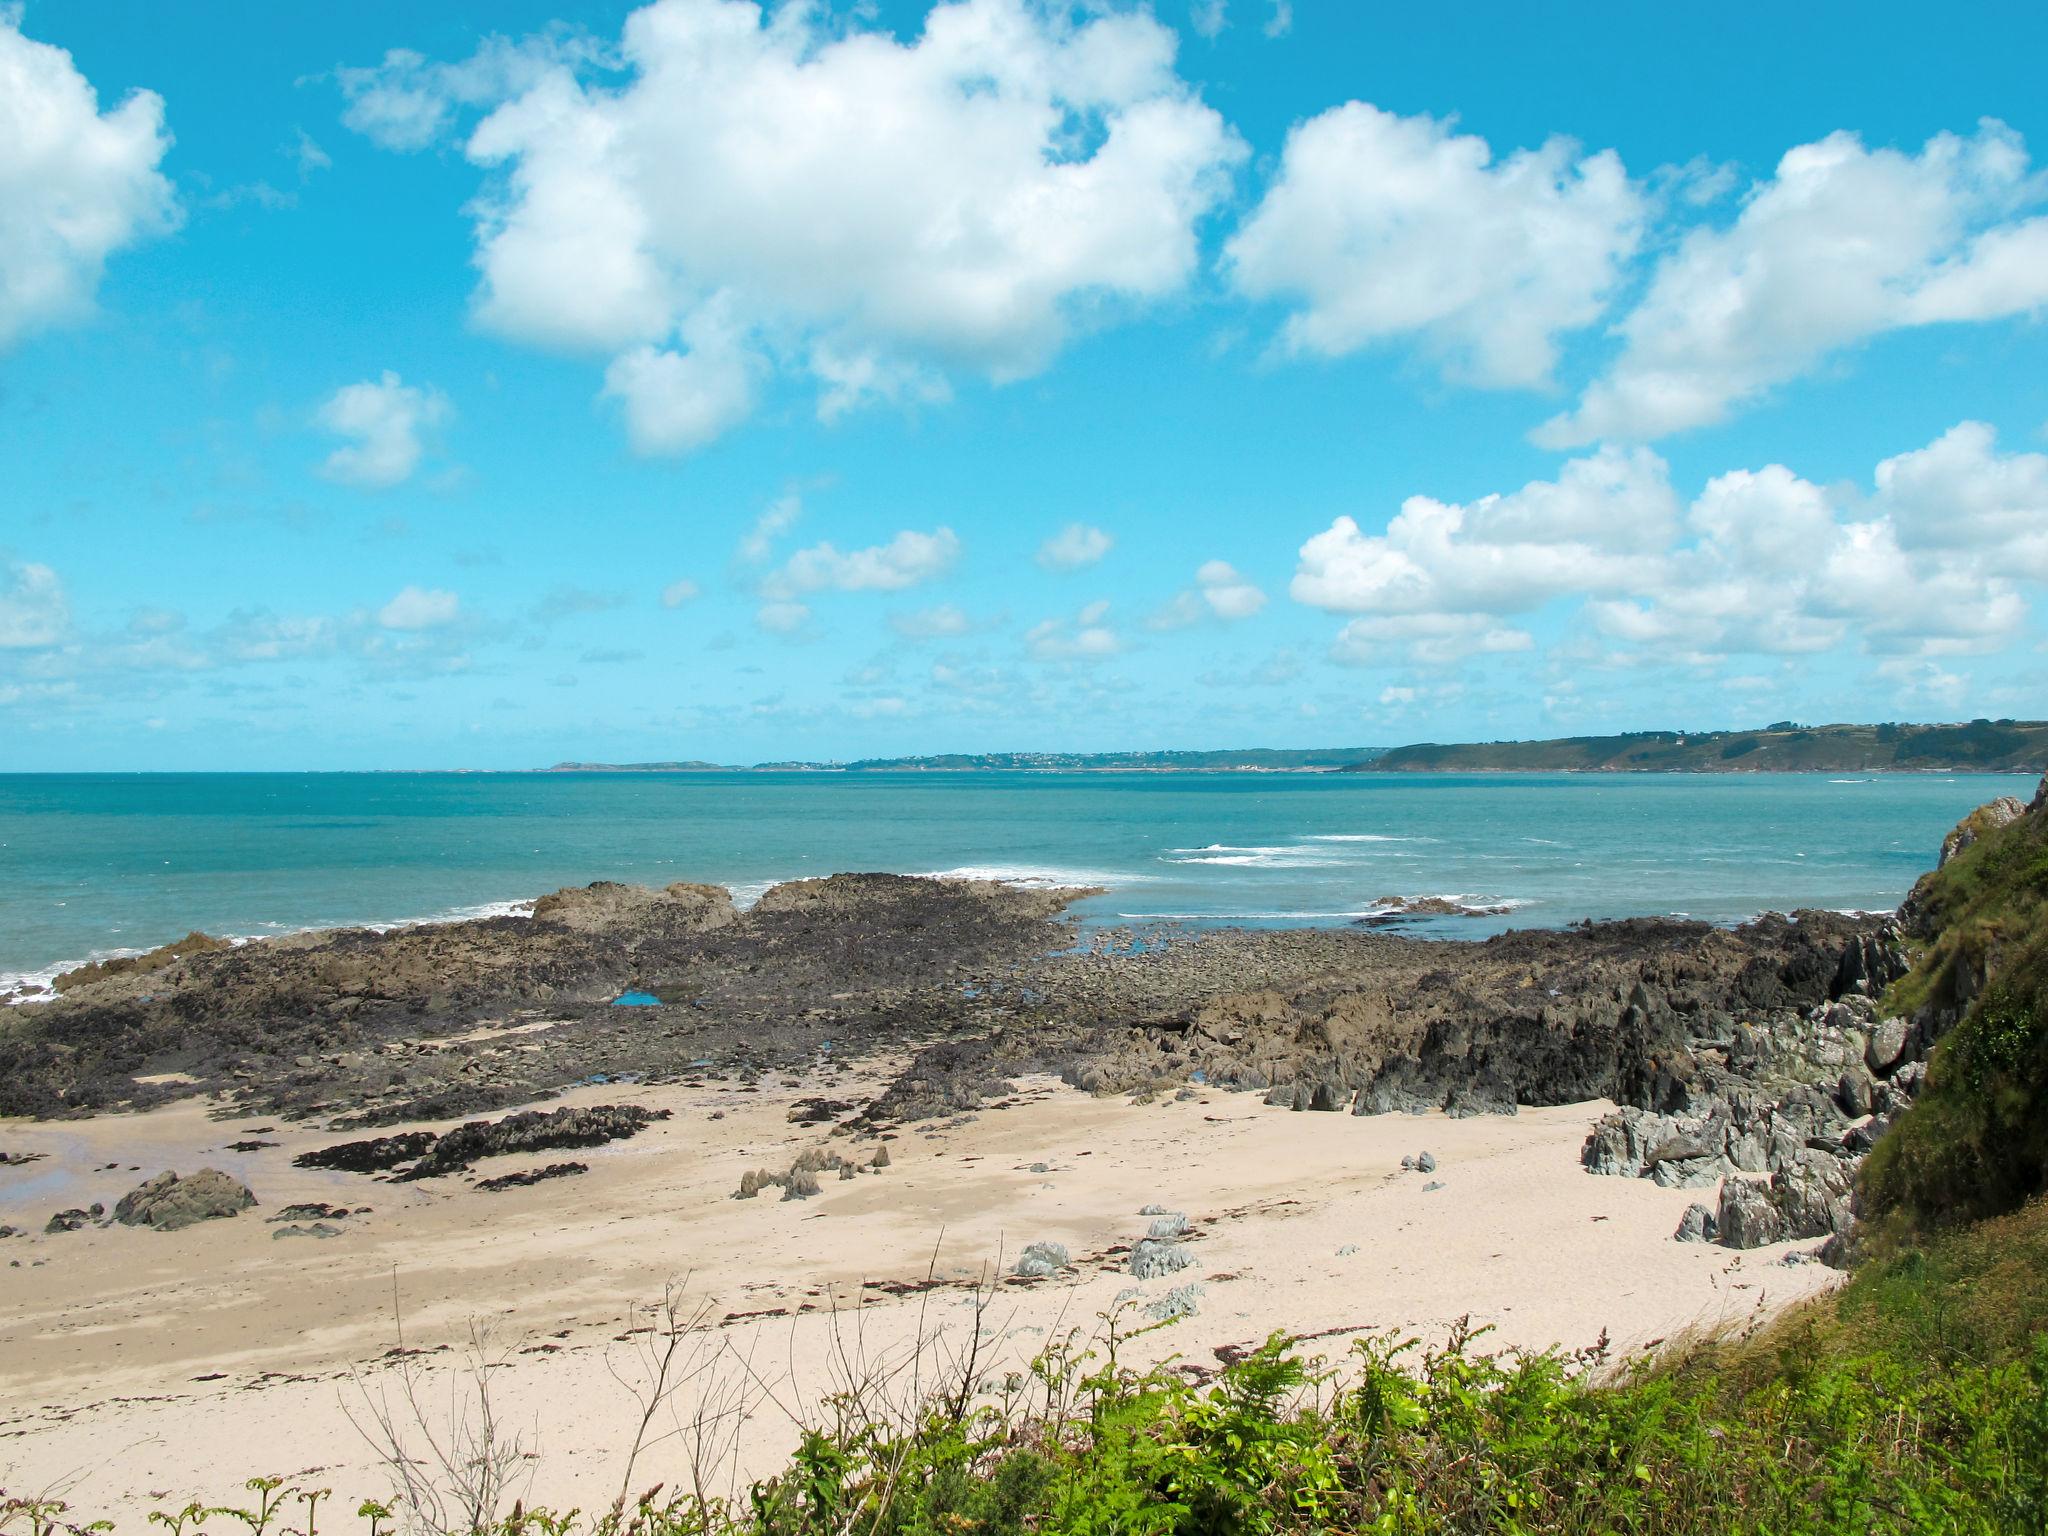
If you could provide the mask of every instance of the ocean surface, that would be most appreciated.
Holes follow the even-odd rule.
[[[819,774],[558,774],[0,775],[0,992],[35,984],[84,959],[153,947],[195,929],[230,937],[511,911],[541,892],[601,878],[656,884],[685,878],[729,885],[744,904],[776,880],[854,870],[972,875],[1108,888],[1076,909],[1088,923],[1341,924],[1374,911],[1383,898],[1442,896],[1509,914],[1438,919],[1416,930],[1479,937],[1511,925],[1559,925],[1579,919],[1675,912],[1722,923],[1795,907],[1889,909],[1934,860],[1942,835],[1969,809],[2002,793],[2031,796],[2034,779],[2009,777],[1738,775]]]

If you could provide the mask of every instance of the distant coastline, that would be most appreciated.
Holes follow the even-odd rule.
[[[2036,773],[2048,771],[2048,721],[1980,720],[1959,723],[1802,725],[1785,721],[1752,731],[1647,731],[1529,741],[1339,748],[1085,753],[1007,752],[823,761],[781,761],[738,766],[697,760],[621,763],[565,761],[537,771],[551,773],[890,773],[929,772],[1158,773],[1205,772],[1292,773],[1393,773],[1577,772],[1582,773]]]

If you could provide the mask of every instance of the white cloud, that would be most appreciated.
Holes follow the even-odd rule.
[[[890,619],[891,627],[900,635],[912,639],[949,638],[969,633],[973,626],[967,614],[955,605],[942,604],[923,610],[893,614]]]
[[[54,646],[64,638],[70,623],[69,604],[62,584],[52,567],[38,563],[12,562],[6,568],[4,584],[0,584],[0,649],[36,649]]]
[[[1866,653],[1926,656],[1984,653],[2009,643],[2028,621],[2028,582],[2048,579],[2048,456],[1998,453],[1990,428],[1966,421],[1926,448],[1885,460],[1874,470],[1872,495],[1823,488],[1776,464],[1715,476],[1681,514],[1663,462],[1649,451],[1609,448],[1566,464],[1557,479],[1459,506],[1411,496],[1381,535],[1368,535],[1348,516],[1305,542],[1291,591],[1298,602],[1355,616],[1339,634],[1332,654],[1339,660],[1373,664],[1403,655],[1416,664],[1444,665],[1475,654],[1528,649],[1535,637],[1509,619],[1560,603],[1575,603],[1578,626],[1615,649],[1596,651],[1573,639],[1571,654],[1606,665],[1705,665],[1735,655],[1812,656],[1852,644]]]
[[[1271,0],[1271,10],[1263,31],[1268,39],[1277,39],[1291,32],[1294,18],[1291,0]]]
[[[394,55],[367,75],[343,74],[353,123],[397,148],[431,141],[463,101],[500,101],[466,141],[468,158],[495,173],[477,208],[478,319],[514,339],[638,359],[608,380],[643,451],[694,448],[745,416],[753,392],[739,388],[740,356],[816,377],[826,418],[864,401],[941,399],[951,370],[1007,381],[1043,369],[1078,321],[1180,291],[1198,263],[1197,221],[1221,199],[1244,146],[1174,71],[1175,35],[1144,11],[1083,16],[1021,0],[966,0],[935,6],[914,38],[806,6],[763,9],[739,0],[653,0],[625,23],[616,85],[578,79],[585,57],[556,39],[499,47],[461,67]],[[653,363],[699,356],[706,309],[716,309],[721,341],[699,379]]]
[[[1413,337],[1455,377],[1491,387],[1538,387],[1552,376],[1559,335],[1588,326],[1601,315],[1622,264],[1639,241],[1646,204],[1613,151],[1581,157],[1573,143],[1558,137],[1495,162],[1488,143],[1427,115],[1401,117],[1356,100],[1299,124],[1288,136],[1278,177],[1225,250],[1234,285],[1247,296],[1297,304],[1282,333],[1288,351],[1337,357],[1392,338]]]
[[[386,149],[407,152],[425,149],[448,132],[460,109],[486,107],[533,88],[558,69],[602,61],[603,50],[592,38],[559,27],[547,33],[517,41],[494,35],[486,38],[470,58],[453,64],[435,62],[410,49],[391,48],[377,66],[337,68],[334,74],[345,101],[343,123]]]
[[[1212,559],[1197,569],[1195,586],[1185,589],[1148,620],[1148,627],[1160,630],[1180,629],[1211,619],[1229,622],[1250,618],[1266,606],[1267,594],[1226,562]]]
[[[0,6],[0,350],[32,332],[88,314],[110,253],[174,227],[179,217],[173,188],[157,169],[170,144],[160,96],[137,90],[117,107],[102,114],[95,91],[67,52],[24,36],[18,6]]]
[[[408,584],[378,611],[377,621],[385,630],[416,631],[440,628],[452,623],[459,616],[460,600],[455,592],[439,589],[426,589]]]
[[[756,613],[756,622],[763,629],[774,633],[789,634],[801,629],[809,620],[812,612],[806,604],[790,601],[771,601],[760,606]]]
[[[1331,611],[1387,615],[1494,615],[1530,611],[1564,594],[1620,592],[1654,584],[1678,516],[1663,460],[1646,450],[1604,450],[1593,456],[1567,462],[1556,482],[1533,481],[1518,491],[1457,506],[1418,496],[1408,498],[1383,535],[1369,536],[1347,515],[1304,543],[1290,590],[1296,601]]]
[[[2004,125],[1987,120],[1972,138],[1938,134],[1916,155],[1865,147],[1856,135],[1843,131],[1786,152],[1771,178],[1752,187],[1731,225],[1694,229],[1658,262],[1643,300],[1618,326],[1623,350],[1609,371],[1586,390],[1576,410],[1548,422],[1536,436],[1545,446],[1568,447],[1603,439],[1642,440],[1720,421],[1732,410],[1813,369],[1828,353],[1890,330],[1945,321],[1982,320],[2037,310],[2048,301],[2048,218],[2018,219],[2018,211],[2048,195],[2041,176],[2030,173],[2023,141]]]
[[[1064,571],[1078,569],[1095,564],[1104,558],[1113,546],[1114,537],[1097,527],[1073,522],[1042,544],[1036,555],[1037,564],[1047,569]]]
[[[776,540],[802,516],[802,501],[798,495],[791,493],[777,498],[764,509],[737,547],[736,556],[742,563],[756,565],[765,563],[770,557]]]
[[[1228,0],[1190,0],[1190,25],[1197,34],[1208,39],[1214,39],[1224,31],[1228,24]]]
[[[765,366],[760,358],[736,344],[731,334],[698,329],[705,339],[693,342],[684,351],[645,345],[616,357],[606,369],[604,395],[622,402],[629,439],[637,451],[650,455],[688,451],[709,443],[752,413],[756,381]]]
[[[1995,450],[1996,432],[1984,422],[1964,421],[1926,448],[1884,460],[1875,470],[1876,506],[1891,523],[1901,547],[1911,550],[1980,550],[1994,557],[2002,571],[2048,581],[2048,455],[2029,453],[2000,457]]]
[[[1095,661],[1117,654],[1122,648],[1121,639],[1107,623],[1110,606],[1108,600],[1098,600],[1081,609],[1071,620],[1059,617],[1049,618],[1032,627],[1025,635],[1026,646],[1032,656],[1041,660]]]
[[[680,578],[668,584],[660,594],[661,605],[669,610],[679,608],[697,599],[702,594],[698,582],[688,578]]]
[[[819,591],[894,591],[917,585],[943,574],[957,561],[961,548],[960,541],[950,528],[942,526],[928,533],[905,529],[884,545],[842,552],[828,541],[798,551],[762,582],[761,591],[772,600],[785,601]]]
[[[405,385],[398,374],[386,369],[379,379],[343,386],[318,410],[317,421],[326,431],[354,441],[333,451],[321,465],[321,473],[330,480],[372,489],[388,488],[408,480],[417,468],[425,450],[423,434],[444,423],[453,414],[446,397],[436,390]]]
[[[1446,666],[1478,654],[1498,654],[1530,650],[1535,642],[1529,633],[1476,614],[1420,613],[1355,618],[1345,625],[1331,647],[1332,659],[1365,666],[1399,660],[1426,666]]]

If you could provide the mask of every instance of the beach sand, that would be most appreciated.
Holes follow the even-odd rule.
[[[705,1325],[682,1354],[694,1373],[652,1422],[631,1482],[687,1481],[693,1403],[728,1413],[705,1443],[714,1489],[775,1469],[795,1441],[793,1417],[852,1376],[918,1357],[924,1381],[979,1331],[982,1377],[998,1377],[1068,1330],[1095,1332],[1123,1293],[1136,1291],[1129,1326],[1178,1283],[1200,1286],[1199,1312],[1125,1344],[1123,1359],[1216,1366],[1219,1352],[1287,1329],[1340,1356],[1352,1335],[1394,1330],[1436,1339],[1467,1314],[1492,1346],[1641,1348],[1687,1330],[1739,1324],[1834,1284],[1827,1269],[1671,1240],[1685,1206],[1712,1193],[1585,1174],[1578,1150],[1604,1102],[1468,1118],[1288,1113],[1241,1093],[1142,1104],[1089,1097],[1048,1079],[1023,1079],[1017,1104],[940,1127],[906,1127],[887,1143],[894,1164],[798,1200],[730,1198],[744,1170],[785,1167],[803,1147],[873,1148],[788,1123],[789,1104],[815,1091],[864,1099],[897,1064],[879,1059],[826,1081],[574,1090],[563,1103],[635,1102],[675,1112],[635,1138],[590,1151],[488,1161],[479,1176],[575,1158],[589,1174],[491,1194],[459,1178],[403,1184],[291,1167],[294,1154],[345,1137],[280,1122],[251,1154],[223,1150],[255,1125],[213,1119],[197,1100],[138,1115],[6,1126],[5,1146],[48,1159],[0,1171],[0,1220],[39,1234],[0,1243],[0,1488],[68,1497],[78,1513],[138,1524],[154,1498],[225,1500],[251,1475],[276,1474],[335,1491],[337,1511],[391,1490],[372,1440],[379,1401],[443,1439],[470,1389],[467,1343],[484,1335],[495,1417],[522,1447],[514,1491],[544,1505],[607,1505],[620,1490],[650,1365],[644,1308],[673,1284]],[[239,1216],[169,1233],[121,1227],[40,1236],[56,1208],[114,1200],[159,1169],[204,1166],[243,1177],[263,1203]],[[1135,1282],[1120,1247],[1143,1235],[1149,1203],[1188,1215],[1195,1266],[1169,1278]],[[979,1306],[974,1282],[1041,1238],[1066,1244],[1075,1264],[1057,1279],[996,1286]],[[264,1218],[292,1201],[371,1206],[334,1239],[276,1238]],[[1429,1149],[1435,1173],[1403,1172],[1401,1157]]]

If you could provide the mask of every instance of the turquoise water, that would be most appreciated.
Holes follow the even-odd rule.
[[[1079,910],[1090,921],[1344,923],[1386,896],[1452,895],[1480,904],[1515,903],[1511,918],[1449,919],[1436,930],[1480,935],[1509,925],[1676,911],[1719,922],[1795,906],[1890,908],[1932,861],[1943,833],[1968,809],[2002,792],[2031,796],[2034,781],[2009,777],[1249,775],[1171,775],[400,775],[0,776],[0,985],[107,952],[151,947],[196,928],[223,935],[255,935],[337,924],[384,923],[494,909],[563,885],[605,878],[651,883],[693,878],[732,886],[744,901],[775,880],[847,870],[962,873],[1110,887]]]

